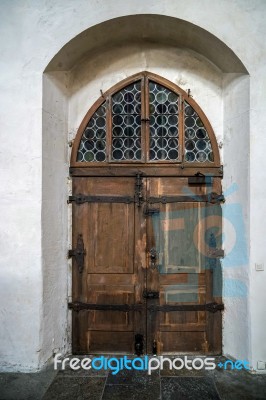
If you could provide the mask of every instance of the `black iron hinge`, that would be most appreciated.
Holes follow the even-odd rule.
[[[87,202],[90,203],[124,203],[128,204],[136,202],[134,198],[129,196],[89,196],[81,194],[76,194],[78,195],[69,196],[68,203],[70,203],[74,202],[79,205]]]

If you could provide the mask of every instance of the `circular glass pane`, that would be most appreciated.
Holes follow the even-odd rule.
[[[84,147],[86,150],[90,150],[94,149],[94,141],[92,140],[86,140],[84,143]]]
[[[195,119],[192,117],[186,117],[185,120],[185,126],[190,128],[194,126],[195,124]]]
[[[196,131],[196,135],[198,139],[204,139],[206,135],[206,132],[204,128],[203,129],[199,129]]]
[[[185,144],[185,148],[190,151],[192,151],[194,148],[194,142],[191,140],[187,140]]]
[[[116,160],[121,160],[123,157],[123,152],[119,149],[117,149],[113,151],[113,159]]]
[[[193,139],[195,137],[195,133],[194,129],[186,129],[185,133],[185,137],[188,139]]]
[[[134,136],[135,130],[134,132],[134,128],[130,126],[126,126],[124,130],[124,134],[128,137]]]
[[[113,107],[113,113],[115,114],[119,114],[123,112],[123,106],[120,104],[114,104]]]
[[[93,139],[95,134],[94,132],[95,131],[89,128],[86,128],[84,135],[87,139]]]
[[[101,129],[98,129],[96,132],[96,138],[99,139],[104,139],[105,137],[105,130]]]
[[[123,119],[120,115],[116,115],[113,117],[113,121],[114,125],[117,125],[118,126],[122,124],[123,123]]]
[[[168,155],[170,160],[174,160],[178,159],[178,151],[176,149],[172,149],[168,151]]]
[[[201,151],[199,152],[198,152],[196,156],[197,160],[197,161],[201,162],[205,162],[207,158],[207,157],[206,153],[205,153]]]
[[[96,161],[100,162],[105,161],[105,153],[102,151],[98,151],[96,154]]]
[[[122,136],[123,134],[123,128],[119,126],[117,126],[113,128],[113,136],[118,137]]]
[[[93,152],[88,151],[88,153],[87,151],[84,155],[84,160],[88,162],[94,161],[94,156]]]
[[[195,154],[192,152],[187,152],[185,155],[185,160],[188,162],[193,162],[195,159]]]
[[[177,103],[178,97],[175,93],[171,92],[169,92],[168,95],[168,101],[171,103]]]
[[[206,141],[202,140],[198,140],[196,143],[196,146],[198,150],[205,150],[205,149],[207,145]]]
[[[122,148],[124,143],[123,140],[124,139],[114,139],[113,142],[113,147],[116,148]]]
[[[123,100],[123,94],[120,92],[116,93],[112,98],[113,102],[121,103]]]
[[[156,96],[156,101],[160,104],[165,103],[167,100],[167,94],[165,92],[161,91],[157,93]]]
[[[171,115],[169,116],[168,117],[168,121],[169,125],[173,126],[177,126],[178,120],[178,119],[177,115]]]
[[[105,143],[103,141],[99,140],[96,142],[96,149],[99,150],[104,150],[105,148]]]

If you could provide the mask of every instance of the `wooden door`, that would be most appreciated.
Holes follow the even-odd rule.
[[[75,178],[73,184],[73,193],[74,197],[82,193],[81,199],[73,202],[73,246],[77,243],[77,238],[82,236],[85,251],[83,271],[79,271],[77,261],[73,262],[73,352],[78,353],[133,353],[135,334],[145,335],[146,323],[146,308],[141,306],[143,302],[142,295],[145,283],[146,260],[145,258],[146,244],[145,240],[146,232],[145,222],[141,207],[135,202],[136,178],[91,177],[93,178]]]
[[[221,208],[219,203],[212,204],[208,198],[214,188],[203,185],[188,185],[188,178],[166,178],[149,178],[147,184],[147,198],[149,205],[154,211],[148,220],[147,231],[147,247],[150,254],[150,264],[147,270],[147,291],[153,293],[159,292],[159,297],[149,300],[147,308],[147,338],[148,352],[154,352],[153,348],[157,346],[157,352],[166,354],[179,352],[209,354],[213,353],[221,354],[221,313],[215,311],[215,303],[221,304],[221,273],[220,264],[217,258],[217,248],[221,248]],[[214,182],[215,190],[220,192],[220,180]]]
[[[189,184],[188,178],[172,177],[139,177],[75,177],[73,181],[73,246],[77,247],[73,264],[73,297],[71,305],[73,309],[73,353],[134,353],[136,335],[143,336],[143,352],[163,354],[182,352],[188,353],[215,354],[221,353],[221,313],[215,311],[215,303],[221,304],[221,275],[220,264],[215,253],[221,246],[221,209],[218,201],[210,195],[211,191],[221,195],[220,179],[214,179],[212,186]]]

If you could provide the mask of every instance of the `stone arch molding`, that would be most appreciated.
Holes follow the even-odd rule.
[[[145,42],[190,49],[202,55],[212,62],[223,72],[228,73],[248,73],[242,62],[232,50],[227,45],[214,35],[202,28],[187,21],[172,17],[162,15],[150,14],[141,14],[139,15],[132,15],[111,19],[91,27],[81,33],[64,45],[48,64],[44,72],[55,71],[67,71],[72,68],[90,53],[100,52],[104,48],[108,48],[122,45],[126,43],[136,43]]]

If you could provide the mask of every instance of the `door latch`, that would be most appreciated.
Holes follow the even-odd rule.
[[[151,268],[154,269],[157,267],[156,263],[158,256],[158,254],[155,248],[151,248],[150,250],[150,254]]]
[[[151,216],[155,214],[157,214],[161,211],[160,210],[159,208],[150,208],[146,207],[144,210],[144,215],[147,216]]]
[[[158,299],[159,297],[159,292],[157,291],[150,291],[144,290],[143,294],[143,298],[148,299]]]
[[[79,234],[77,240],[77,244],[76,249],[69,250],[68,252],[68,256],[69,258],[74,257],[75,259],[80,273],[82,273],[82,272],[84,268],[84,256],[86,255],[86,251],[84,247],[84,244],[82,234]]]
[[[152,345],[152,352],[155,357],[157,354],[157,343],[155,339],[154,338]]]
[[[137,356],[139,356],[143,354],[143,346],[144,348],[143,341],[143,335],[141,334],[136,334],[135,337],[135,351]]]

